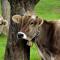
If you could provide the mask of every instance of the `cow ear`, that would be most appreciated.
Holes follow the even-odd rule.
[[[19,15],[16,15],[12,16],[12,18],[13,22],[18,23],[20,22],[21,18],[21,16]]]
[[[39,23],[39,25],[42,25],[44,21],[42,20],[40,20]]]

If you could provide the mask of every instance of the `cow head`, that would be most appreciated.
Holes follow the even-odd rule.
[[[31,15],[26,16],[28,15],[22,16],[18,15],[14,15],[12,18],[13,22],[14,22],[21,25],[20,27],[21,27],[20,31],[18,31],[17,35],[18,39],[24,39],[30,42],[31,42],[32,39],[36,36],[38,31],[39,31],[39,27],[43,24],[43,20],[42,20],[39,18],[33,15],[29,16]]]

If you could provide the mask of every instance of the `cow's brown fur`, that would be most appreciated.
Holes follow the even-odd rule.
[[[43,25],[41,26],[42,32],[41,30],[40,36],[36,41],[36,42],[41,50],[43,51],[44,51],[45,48],[45,52],[48,52],[48,54],[52,54],[55,58],[55,60],[60,60],[60,56],[59,58],[60,54],[60,21],[44,21]],[[48,57],[45,59],[48,60],[50,59],[47,59]],[[42,48],[43,49],[41,49],[41,48]]]

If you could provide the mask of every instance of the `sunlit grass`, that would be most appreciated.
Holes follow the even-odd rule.
[[[30,50],[30,60],[41,60],[41,58],[39,54],[38,49],[36,45],[37,44],[33,44],[33,45]]]
[[[3,35],[0,35],[0,60],[4,60],[4,56],[5,50],[7,39],[7,37]]]
[[[35,9],[36,15],[40,16],[41,18],[49,20],[54,19],[52,20],[56,19],[60,19],[60,0],[40,0],[40,2],[36,5]]]

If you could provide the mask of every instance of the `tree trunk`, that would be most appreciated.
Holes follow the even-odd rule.
[[[2,3],[1,5],[2,0],[0,0],[0,17],[2,13],[2,9],[1,7]]]
[[[30,47],[26,45],[26,41],[22,40],[18,40],[17,37],[17,33],[20,29],[20,25],[13,22],[11,18],[12,18],[13,15],[17,14],[24,15],[27,10],[30,11],[34,10],[31,8],[34,7],[39,0],[9,0],[9,1],[11,8],[10,22],[9,33],[7,44],[6,51],[5,52],[5,56],[4,60],[30,60]]]

